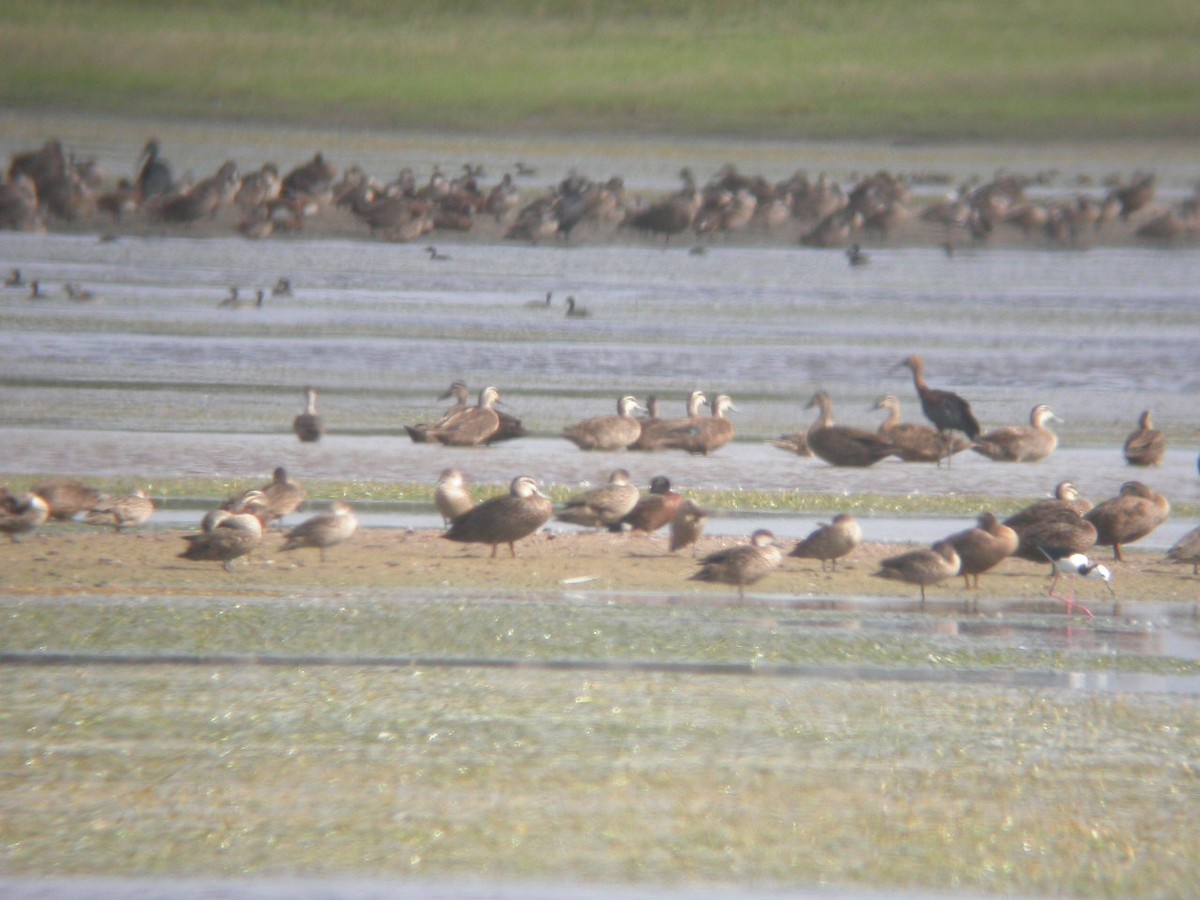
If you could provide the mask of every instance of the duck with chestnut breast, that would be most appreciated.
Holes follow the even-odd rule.
[[[728,419],[728,412],[738,411],[729,395],[719,394],[710,403],[711,415],[690,418],[689,424],[669,431],[663,441],[664,446],[683,450],[692,455],[707,455],[731,442],[735,435],[735,429],[732,422]]]
[[[1165,439],[1161,431],[1153,427],[1150,410],[1146,410],[1141,413],[1138,429],[1128,435],[1123,447],[1124,457],[1128,465],[1145,466],[1156,466],[1160,464],[1165,452]]]
[[[508,544],[511,556],[515,558],[515,542],[535,533],[550,519],[554,512],[552,500],[540,491],[537,481],[532,476],[522,475],[512,479],[508,495],[490,498],[457,517],[442,537],[455,542],[491,544],[492,548],[491,558],[496,558],[499,544]]]
[[[640,498],[632,510],[620,522],[629,526],[632,531],[651,533],[673,522],[682,507],[684,499],[681,495],[672,490],[670,481],[664,474],[651,478],[649,495]]]
[[[939,431],[961,431],[971,440],[977,439],[981,430],[967,401],[952,391],[930,388],[925,381],[925,362],[920,355],[912,354],[897,364],[896,368],[906,367],[911,370],[914,385],[921,403],[923,413]]]
[[[623,520],[636,506],[640,498],[640,492],[626,469],[618,468],[611,472],[607,483],[569,498],[564,508],[556,517],[558,521],[593,528],[612,528],[619,531]]]
[[[1061,421],[1046,404],[1038,404],[1031,410],[1029,426],[1010,426],[988,432],[978,437],[972,446],[974,451],[996,461],[1009,462],[1037,462],[1047,457],[1057,448],[1058,436],[1045,425],[1048,420]]]
[[[737,585],[739,599],[744,599],[745,587],[762,579],[778,568],[782,560],[782,554],[772,532],[760,528],[751,535],[749,543],[716,551],[700,560],[701,569],[688,578],[692,580]]]
[[[950,535],[945,540],[952,544],[960,559],[959,574],[963,576],[966,588],[979,589],[979,575],[988,571],[1013,554],[1018,547],[1019,538],[1015,530],[1003,524],[990,511],[978,515],[976,526]]]
[[[626,395],[617,400],[617,414],[597,416],[580,421],[563,430],[562,435],[583,450],[596,450],[609,451],[626,449],[637,440],[641,432],[641,422],[635,417],[634,412],[645,410],[632,395]]]
[[[1112,546],[1115,560],[1122,561],[1121,547],[1147,536],[1167,520],[1170,512],[1170,504],[1166,497],[1139,481],[1129,481],[1122,485],[1117,496],[1101,503],[1085,514],[1083,518],[1095,526],[1097,533],[1096,544],[1102,546]]]
[[[1063,481],[1056,486],[1054,498],[1037,501],[1005,519],[1003,523],[1014,530],[1018,536],[1018,546],[1012,555],[1033,562],[1042,562],[1045,558],[1041,547],[1059,548],[1070,552],[1085,553],[1096,543],[1096,527],[1082,516],[1093,507],[1091,502],[1079,496],[1074,484]]]
[[[952,543],[947,540],[942,540],[927,548],[916,549],[882,560],[876,576],[918,585],[920,588],[922,607],[926,600],[925,588],[956,576],[959,572],[961,561]]]
[[[819,559],[821,566],[821,571],[825,571],[828,563],[832,571],[836,571],[838,560],[846,556],[862,543],[862,530],[855,517],[848,513],[842,513],[835,516],[830,523],[821,525],[802,540],[798,542],[788,556],[807,559]]]
[[[322,564],[326,559],[326,548],[340,544],[350,539],[356,532],[359,526],[358,519],[349,503],[340,500],[333,503],[328,512],[311,517],[290,530],[286,535],[285,543],[280,547],[281,553],[305,547],[313,547],[318,548]]]
[[[878,398],[873,408],[888,411],[889,415],[879,427],[877,433],[891,442],[896,447],[894,455],[905,462],[931,462],[939,464],[953,455],[970,447],[970,441],[952,432],[939,431],[930,426],[912,422],[901,422],[901,402],[892,394],[886,394]]]
[[[817,391],[804,408],[818,407],[818,416],[808,431],[808,445],[814,454],[831,465],[842,467],[868,467],[895,453],[896,448],[888,439],[865,429],[835,425],[832,416],[832,401],[826,391]]]

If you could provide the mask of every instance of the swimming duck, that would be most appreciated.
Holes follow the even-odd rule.
[[[956,550],[951,542],[944,540],[936,543],[929,548],[919,548],[882,560],[880,570],[875,573],[876,577],[899,580],[909,584],[917,584],[920,588],[922,606],[926,601],[925,586],[939,583],[958,574],[961,562]]]
[[[425,251],[429,256],[430,260],[439,261],[449,260],[450,256],[442,253],[437,250],[435,246],[431,245],[425,247]]]
[[[287,533],[285,543],[280,547],[281,553],[304,547],[315,547],[319,549],[321,562],[325,562],[325,548],[347,541],[357,531],[359,524],[357,517],[349,503],[339,500],[331,505],[329,512],[314,516],[299,524]]]
[[[795,545],[788,556],[805,559],[819,559],[821,564],[821,571],[826,571],[827,563],[834,572],[839,559],[846,556],[862,543],[862,530],[855,517],[848,513],[842,513],[833,517],[831,522],[820,526]]]
[[[210,530],[182,536],[188,546],[178,557],[195,561],[221,561],[226,572],[232,571],[231,563],[235,559],[252,553],[262,540],[263,528],[258,517],[249,513],[235,513],[221,520]]]
[[[455,468],[447,468],[442,471],[437,482],[434,495],[435,504],[443,517],[444,525],[449,526],[455,519],[475,506],[475,500],[466,484],[463,473]]]
[[[1141,413],[1138,429],[1128,435],[1123,448],[1124,456],[1128,464],[1140,466],[1156,466],[1161,463],[1165,450],[1165,439],[1161,431],[1153,428],[1150,409]]]
[[[44,500],[49,507],[51,519],[60,520],[70,520],[80,513],[91,510],[102,498],[100,491],[89,487],[76,480],[57,476],[32,487],[32,492]]]
[[[577,304],[576,299],[572,296],[568,296],[565,301],[567,306],[565,316],[569,318],[583,318],[590,317],[591,313],[587,308]]]
[[[1090,501],[1079,497],[1076,487],[1070,482],[1060,482],[1055,489],[1055,498],[1038,501],[1004,520],[1004,524],[1018,533],[1018,546],[1012,555],[1033,562],[1040,562],[1046,557],[1039,548],[1045,546],[1059,548],[1072,552],[1084,553],[1095,544],[1097,533],[1094,525],[1081,516],[1093,507]]]
[[[84,522],[90,525],[112,525],[115,531],[120,532],[127,526],[140,526],[150,519],[156,508],[154,502],[139,488],[128,495],[116,498],[103,498],[85,515]]]
[[[26,492],[14,495],[0,487],[0,532],[8,533],[13,544],[19,542],[18,535],[30,533],[34,531],[46,522],[50,515],[50,506],[42,497],[35,493]]]
[[[614,450],[625,449],[635,442],[641,433],[641,423],[634,415],[635,411],[644,410],[633,396],[625,395],[617,402],[617,415],[606,415],[583,420],[565,429],[562,435],[583,450]]]
[[[271,293],[272,297],[283,296],[293,296],[293,289],[289,278],[285,277],[280,277],[272,288]]]
[[[317,411],[317,390],[308,386],[305,390],[306,402],[305,411],[294,418],[293,425],[293,430],[301,442],[318,442],[325,432],[324,425]]]
[[[861,267],[867,265],[870,260],[869,255],[862,251],[858,244],[852,244],[846,251],[846,256],[851,267]]]
[[[686,415],[681,418],[659,418],[658,413],[658,400],[653,397],[648,398],[646,407],[650,417],[641,419],[641,432],[638,438],[628,449],[656,451],[669,448],[666,438],[672,432],[690,427],[694,420],[701,418],[701,408],[707,401],[702,391],[692,390],[686,401]]]
[[[728,395],[720,394],[709,402],[712,415],[690,417],[687,425],[668,430],[662,442],[665,447],[681,449],[693,455],[707,455],[729,443],[735,435],[735,429],[727,414],[737,409]]]
[[[1122,561],[1121,546],[1137,541],[1149,534],[1166,521],[1170,511],[1170,503],[1164,496],[1138,481],[1128,481],[1121,486],[1118,496],[1105,501],[1086,513],[1083,518],[1095,526],[1097,532],[1096,545],[1112,546],[1115,560]]]
[[[1077,577],[1092,578],[1103,581],[1111,594],[1115,592],[1112,587],[1112,575],[1109,569],[1103,565],[1093,561],[1083,553],[1065,551],[1053,548],[1043,548],[1044,557],[1052,563],[1053,576],[1048,593],[1050,597],[1066,602],[1068,615],[1075,608],[1079,608],[1090,618],[1094,618],[1091,610],[1075,601],[1075,582]],[[1070,592],[1067,597],[1055,593],[1054,589],[1062,574],[1070,575]]]
[[[632,482],[629,472],[624,469],[615,469],[611,473],[607,483],[570,498],[565,507],[556,517],[558,521],[594,528],[613,527],[619,531],[621,521],[634,509],[640,498],[640,491]]]
[[[437,439],[433,434],[443,429],[461,413],[472,408],[468,406],[470,394],[466,383],[456,379],[438,399],[443,400],[453,397],[456,403],[445,410],[438,422],[433,425],[419,424],[415,426],[404,426],[413,442],[422,443]],[[520,419],[504,411],[494,409],[500,425],[495,432],[482,443],[489,444],[524,436],[528,434]]]
[[[921,402],[923,412],[939,431],[959,430],[972,440],[976,439],[980,433],[980,428],[967,401],[957,394],[950,391],[929,388],[924,378],[925,366],[923,359],[920,355],[913,354],[900,362],[897,367],[906,367],[911,370],[914,384]]]
[[[945,540],[952,544],[960,560],[959,574],[963,575],[966,588],[979,588],[979,575],[991,569],[1015,552],[1019,543],[1019,538],[1015,530],[1003,524],[991,512],[985,512],[977,516],[977,526],[949,535]],[[971,580],[972,575],[974,579],[973,586]]]
[[[764,578],[779,566],[782,561],[782,554],[772,532],[760,528],[752,534],[749,543],[717,551],[700,560],[701,568],[688,579],[737,585],[739,599],[744,599],[745,587]]]
[[[818,417],[808,431],[808,445],[814,454],[831,465],[845,467],[869,467],[895,452],[895,446],[883,436],[862,429],[835,425],[832,416],[832,402],[826,391],[817,391],[804,408],[819,407]]]
[[[1057,446],[1058,438],[1045,424],[1048,420],[1061,421],[1044,403],[1033,408],[1030,414],[1030,426],[1011,426],[991,431],[978,437],[972,447],[974,451],[996,461],[1011,462],[1034,462],[1045,458],[1051,454]]]
[[[550,499],[539,490],[536,480],[530,476],[523,475],[513,479],[509,494],[489,499],[456,518],[450,528],[442,537],[455,542],[491,544],[492,548],[491,558],[495,558],[499,544],[508,543],[512,557],[516,556],[514,542],[538,531],[553,515],[553,505]]]
[[[492,406],[501,399],[497,387],[489,386],[480,391],[477,406],[467,408],[451,416],[438,425],[427,430],[427,436],[447,446],[474,446],[485,443],[500,429],[500,418]]]
[[[653,532],[673,522],[683,505],[684,498],[671,489],[671,484],[667,476],[659,475],[651,478],[649,495],[639,499],[634,507],[621,521],[634,531]]]
[[[1193,575],[1200,574],[1200,526],[1183,535],[1166,553],[1166,559],[1175,562],[1185,563],[1190,562],[1193,566]]]
[[[895,447],[894,455],[903,461],[914,462],[934,462],[940,465],[941,461],[972,446],[969,441],[950,432],[942,432],[923,424],[901,422],[901,408],[899,399],[893,394],[885,394],[876,401],[874,408],[888,411],[890,416],[878,427],[878,434],[890,441]]]
[[[675,517],[671,522],[669,546],[670,552],[674,553],[687,546],[692,546],[692,555],[695,556],[697,542],[702,535],[707,516],[706,512],[690,499],[685,499]]]

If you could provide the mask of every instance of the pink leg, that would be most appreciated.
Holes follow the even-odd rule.
[[[1092,612],[1086,607],[1080,604],[1075,601],[1075,584],[1073,578],[1071,584],[1070,597],[1065,597],[1054,593],[1052,588],[1049,594],[1050,597],[1061,600],[1067,604],[1067,614],[1070,615],[1071,611],[1075,608],[1082,610],[1090,619],[1094,619]]]

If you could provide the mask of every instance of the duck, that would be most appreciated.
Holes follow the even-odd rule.
[[[25,285],[20,268],[12,268],[9,275],[5,278],[4,285],[7,288],[21,287]]]
[[[798,432],[782,435],[778,438],[767,442],[769,445],[801,457],[810,457],[814,455],[808,444],[807,432]]]
[[[36,493],[28,492],[10,494],[6,489],[0,488],[0,532],[9,534],[12,543],[19,543],[19,535],[31,533],[46,523],[51,513],[51,508],[45,499]]]
[[[136,182],[137,191],[141,203],[158,196],[167,195],[172,188],[173,180],[170,167],[166,160],[160,158],[160,146],[156,139],[151,138],[144,146],[139,158],[140,167]]]
[[[963,576],[966,588],[979,589],[979,575],[993,568],[1016,551],[1019,544],[1019,537],[1014,529],[1002,523],[990,512],[982,512],[977,518],[976,526],[950,535],[945,540],[952,544],[960,560],[959,574]]]
[[[619,468],[612,471],[606,484],[591,489],[568,499],[565,508],[555,517],[558,521],[594,528],[606,527],[620,530],[622,520],[635,508],[640,498],[640,491],[632,482],[630,474],[626,469]]]
[[[877,433],[891,442],[895,448],[894,455],[904,462],[933,462],[939,464],[953,455],[971,447],[970,441],[950,432],[942,432],[923,424],[901,422],[901,405],[897,397],[890,393],[877,398],[873,408],[887,410],[889,415],[879,427]]]
[[[888,439],[872,432],[848,426],[835,426],[832,416],[832,400],[824,390],[815,393],[806,405],[805,409],[817,407],[819,411],[818,416],[808,431],[807,440],[812,453],[831,465],[842,467],[868,467],[893,454],[896,448]]]
[[[1102,546],[1112,546],[1115,561],[1123,561],[1121,547],[1147,536],[1168,519],[1170,511],[1170,504],[1166,497],[1139,481],[1128,481],[1122,485],[1117,496],[1101,503],[1085,514],[1084,518],[1095,526],[1097,533],[1096,544]]]
[[[99,490],[89,487],[77,480],[64,477],[54,477],[32,487],[31,492],[43,499],[49,508],[51,518],[61,521],[71,520],[80,513],[90,511],[101,501],[102,495]]]
[[[683,450],[692,455],[707,455],[728,444],[735,437],[735,429],[727,414],[738,409],[727,394],[719,394],[709,402],[711,416],[690,416],[687,424],[668,430],[662,441],[663,446]]]
[[[232,571],[232,561],[253,552],[261,542],[264,528],[258,517],[249,513],[233,513],[222,519],[209,530],[182,536],[188,545],[177,557],[195,561],[221,561],[226,572]]]
[[[1112,572],[1105,566],[1093,561],[1085,554],[1077,552],[1069,552],[1054,548],[1042,548],[1043,556],[1052,563],[1053,576],[1048,593],[1050,597],[1061,600],[1066,603],[1068,616],[1074,608],[1080,609],[1090,618],[1095,618],[1090,609],[1075,601],[1075,582],[1077,577],[1092,578],[1103,581],[1111,594],[1115,594],[1112,585]],[[1068,596],[1057,595],[1054,591],[1059,579],[1063,574],[1070,575],[1070,592]]]
[[[293,291],[290,279],[287,277],[280,277],[272,288],[271,293],[272,297],[286,296],[289,297],[293,296]]]
[[[284,543],[280,549],[282,553],[305,547],[318,547],[322,564],[326,559],[325,552],[326,548],[345,542],[354,535],[360,524],[351,505],[345,501],[339,500],[332,503],[329,512],[311,517],[293,528],[286,534]]]
[[[953,577],[959,574],[961,561],[953,544],[946,539],[935,543],[929,548],[919,548],[881,560],[880,570],[875,573],[876,577],[897,580],[920,586],[922,607],[926,600],[925,588]]]
[[[686,547],[691,547],[693,559],[695,556],[697,543],[702,535],[707,517],[707,513],[697,504],[690,499],[685,498],[670,525],[669,544],[669,549],[672,554]]]
[[[637,440],[641,433],[641,423],[633,414],[637,411],[645,410],[631,394],[620,398],[617,403],[617,414],[600,416],[583,420],[563,430],[562,435],[583,450],[619,450],[627,448]]]
[[[300,485],[290,479],[285,468],[280,466],[273,471],[272,481],[259,487],[243,492],[228,499],[222,506],[225,510],[233,512],[245,512],[252,509],[265,527],[300,509],[305,501],[305,491]]]
[[[708,402],[702,390],[694,390],[689,393],[686,403],[686,416],[679,418],[660,418],[658,414],[658,400],[652,396],[647,399],[646,408],[650,416],[641,420],[641,432],[637,440],[628,449],[655,451],[666,449],[670,446],[666,440],[672,432],[690,427],[695,420],[701,419],[701,409]]]
[[[454,520],[475,506],[475,500],[466,483],[463,473],[458,468],[447,468],[442,471],[436,484],[434,495],[435,504],[443,519],[444,525],[448,527]]]
[[[856,244],[852,244],[845,252],[849,263],[851,267],[862,267],[868,265],[870,260],[869,255],[862,251],[860,245]]]
[[[448,417],[436,426],[427,429],[427,436],[444,445],[451,446],[475,446],[486,443],[500,429],[500,418],[493,405],[500,401],[500,393],[495,386],[488,386],[480,391],[477,406],[468,407]]]
[[[1012,555],[1033,562],[1041,562],[1045,557],[1039,548],[1045,546],[1058,548],[1073,552],[1086,553],[1096,542],[1097,532],[1094,525],[1082,517],[1092,506],[1091,502],[1079,496],[1075,484],[1065,481],[1056,485],[1054,498],[1037,501],[1005,519],[1003,523],[1018,534],[1018,546]]]
[[[90,525],[111,525],[118,534],[127,526],[137,527],[149,520],[156,510],[155,505],[142,488],[137,488],[131,494],[115,498],[103,498],[85,515],[84,522]]]
[[[758,582],[777,568],[782,563],[782,553],[773,533],[766,529],[757,529],[750,537],[749,543],[719,550],[700,559],[700,569],[690,576],[690,580],[737,585],[739,599],[744,599],[746,586]]]
[[[1123,451],[1127,464],[1146,467],[1160,465],[1165,452],[1165,439],[1162,432],[1152,427],[1151,412],[1148,408],[1140,414],[1138,429],[1129,434],[1124,444]]]
[[[1046,404],[1038,404],[1030,412],[1030,426],[1010,426],[988,432],[976,438],[971,449],[995,461],[1008,462],[1035,462],[1047,458],[1056,448],[1058,441],[1057,435],[1045,425],[1048,420],[1061,421]]]
[[[41,285],[39,280],[35,279],[30,281],[28,299],[45,299],[48,295],[41,290]]]
[[[440,400],[454,398],[454,404],[445,410],[439,420],[433,425],[420,424],[413,426],[404,426],[412,441],[418,443],[430,442],[430,431],[442,427],[455,416],[468,408],[470,393],[466,383],[460,380],[454,380],[446,391],[436,399]]]
[[[537,481],[532,476],[520,475],[512,480],[508,494],[486,500],[456,518],[441,538],[457,542],[490,544],[492,548],[491,558],[496,558],[499,544],[508,543],[511,556],[515,559],[515,542],[536,532],[550,519],[554,512],[552,502],[539,488]]]
[[[621,524],[628,525],[632,531],[650,533],[654,532],[672,523],[682,507],[685,498],[672,490],[670,479],[664,475],[657,475],[651,479],[648,496],[641,497],[631,511],[622,518]]]
[[[929,388],[925,380],[925,365],[922,355],[912,354],[897,364],[896,368],[906,367],[911,370],[914,385],[920,400],[923,412],[939,431],[961,431],[972,441],[979,437],[981,430],[968,402],[958,394],[945,390]]]
[[[425,247],[425,251],[429,256],[430,260],[439,261],[449,260],[451,256],[439,252],[435,246],[430,245]]]
[[[822,572],[826,571],[828,565],[831,571],[836,571],[838,560],[848,555],[862,543],[862,530],[856,518],[850,513],[841,513],[834,516],[830,523],[822,524],[794,546],[788,556],[803,559],[816,559],[820,561]]]
[[[1167,551],[1165,559],[1172,562],[1185,563],[1190,562],[1193,566],[1193,575],[1200,574],[1200,526],[1186,533]]]
[[[325,433],[325,427],[317,411],[317,390],[308,386],[305,390],[306,403],[304,412],[296,416],[293,422],[293,431],[301,442],[318,442]]]
[[[591,313],[587,308],[577,304],[576,299],[572,296],[568,296],[565,301],[567,307],[565,315],[568,318],[585,318],[590,317]]]

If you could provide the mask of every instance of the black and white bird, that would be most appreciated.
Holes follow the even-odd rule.
[[[1075,582],[1077,577],[1098,579],[1104,582],[1111,593],[1115,594],[1112,584],[1112,573],[1105,565],[1093,561],[1085,554],[1053,547],[1039,546],[1041,553],[1051,562],[1054,572],[1048,595],[1066,603],[1068,615],[1073,608],[1081,609],[1089,618],[1095,618],[1090,610],[1075,600]],[[1070,591],[1067,597],[1053,592],[1061,575],[1070,575]]]

